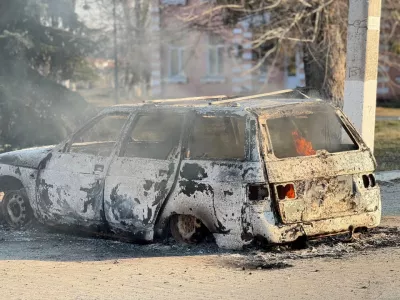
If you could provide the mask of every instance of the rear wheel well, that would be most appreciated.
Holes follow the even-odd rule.
[[[190,214],[171,214],[167,219],[165,223],[167,232],[167,236],[171,235],[177,242],[194,243],[200,242],[210,235],[211,232],[201,219],[194,215]],[[179,222],[181,226],[177,226]],[[183,229],[183,232],[178,229]]]

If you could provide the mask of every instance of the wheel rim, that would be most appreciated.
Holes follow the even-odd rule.
[[[177,224],[177,228],[182,238],[187,241],[190,241],[196,232],[197,229],[200,228],[201,224],[199,220],[193,216],[187,215],[179,215]]]
[[[26,208],[25,210],[24,200],[23,196],[17,193],[11,193],[13,194],[9,195],[9,200],[7,204],[7,212],[11,222],[14,224],[20,224],[24,223]]]

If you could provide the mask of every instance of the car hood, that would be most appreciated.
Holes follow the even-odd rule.
[[[32,148],[14,151],[0,154],[0,164],[4,164],[16,166],[20,167],[33,168],[37,168],[39,164],[54,147],[55,146],[48,146],[42,147]]]

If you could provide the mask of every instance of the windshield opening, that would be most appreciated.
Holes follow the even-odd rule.
[[[334,153],[347,151],[358,150],[359,148],[357,144],[343,125],[337,116],[334,111],[325,111],[292,116],[287,116],[279,118],[266,120],[274,154],[278,158],[283,158],[303,156],[311,156],[317,154],[317,151],[324,150],[330,153]]]

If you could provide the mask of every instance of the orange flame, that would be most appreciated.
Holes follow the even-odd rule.
[[[312,145],[313,144],[305,139],[306,138],[301,137],[298,131],[293,131],[292,134],[293,137],[295,142],[296,150],[298,154],[304,156],[308,156],[316,154],[316,152],[313,148]]]
[[[294,199],[295,197],[295,193],[294,186],[291,184],[285,186],[286,197],[290,199]]]

